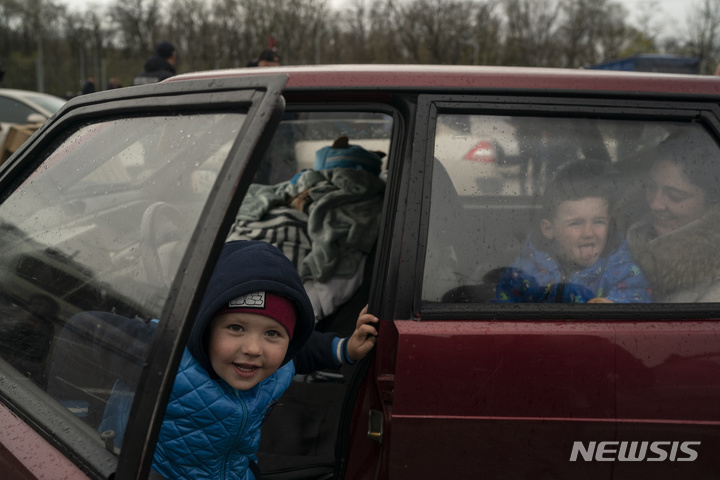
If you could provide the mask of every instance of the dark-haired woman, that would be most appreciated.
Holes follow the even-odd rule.
[[[720,151],[714,141],[699,129],[692,133],[688,132],[674,136],[660,145],[645,185],[645,196],[650,213],[627,231],[627,239],[635,260],[640,266],[653,287],[654,302],[664,303],[719,302],[720,297]]]

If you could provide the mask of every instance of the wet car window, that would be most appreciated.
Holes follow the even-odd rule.
[[[709,131],[701,124],[580,118],[552,118],[446,114],[437,117],[430,217],[422,296],[425,302],[472,303],[633,303],[720,302],[720,287],[702,265],[715,255],[704,246],[718,235],[720,208],[720,149]]]
[[[350,144],[357,145],[371,151],[381,152],[386,156],[389,152],[393,123],[391,115],[372,112],[286,112],[263,159],[255,178],[255,183],[271,185],[288,180],[297,172],[313,168],[316,151],[331,144],[339,137],[347,137]],[[385,171],[386,157],[384,158],[382,171]]]
[[[0,205],[0,241],[3,253],[0,263],[0,310],[0,356],[95,430],[123,430],[135,386],[145,360],[146,351],[181,260],[214,181],[244,121],[244,114],[181,115],[128,118],[86,125],[50,149],[41,166]],[[123,438],[119,432],[114,445],[119,446]]]

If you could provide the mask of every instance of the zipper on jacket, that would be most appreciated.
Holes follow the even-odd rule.
[[[243,436],[244,431],[247,421],[248,413],[246,404],[239,391],[234,389],[233,388],[233,392],[241,405],[242,409],[242,421],[235,438],[235,440],[229,451],[224,456],[220,478],[225,479],[227,471],[227,466],[229,459],[230,454],[235,450],[240,440]]]

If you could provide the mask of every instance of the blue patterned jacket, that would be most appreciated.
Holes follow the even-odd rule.
[[[512,266],[502,272],[496,291],[495,303],[585,303],[592,298],[599,297],[606,298],[616,303],[647,303],[652,301],[651,288],[640,268],[633,261],[627,242],[623,239],[618,248],[607,256],[603,256],[591,266],[576,272],[565,278],[556,260],[550,253],[539,250],[529,240],[524,247],[520,257],[513,262]]]

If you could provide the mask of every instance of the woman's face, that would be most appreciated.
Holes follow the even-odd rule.
[[[695,220],[704,214],[706,207],[705,193],[701,188],[691,182],[678,166],[667,161],[659,161],[652,167],[646,187],[646,199],[652,213],[654,228],[659,235],[665,234]]]

